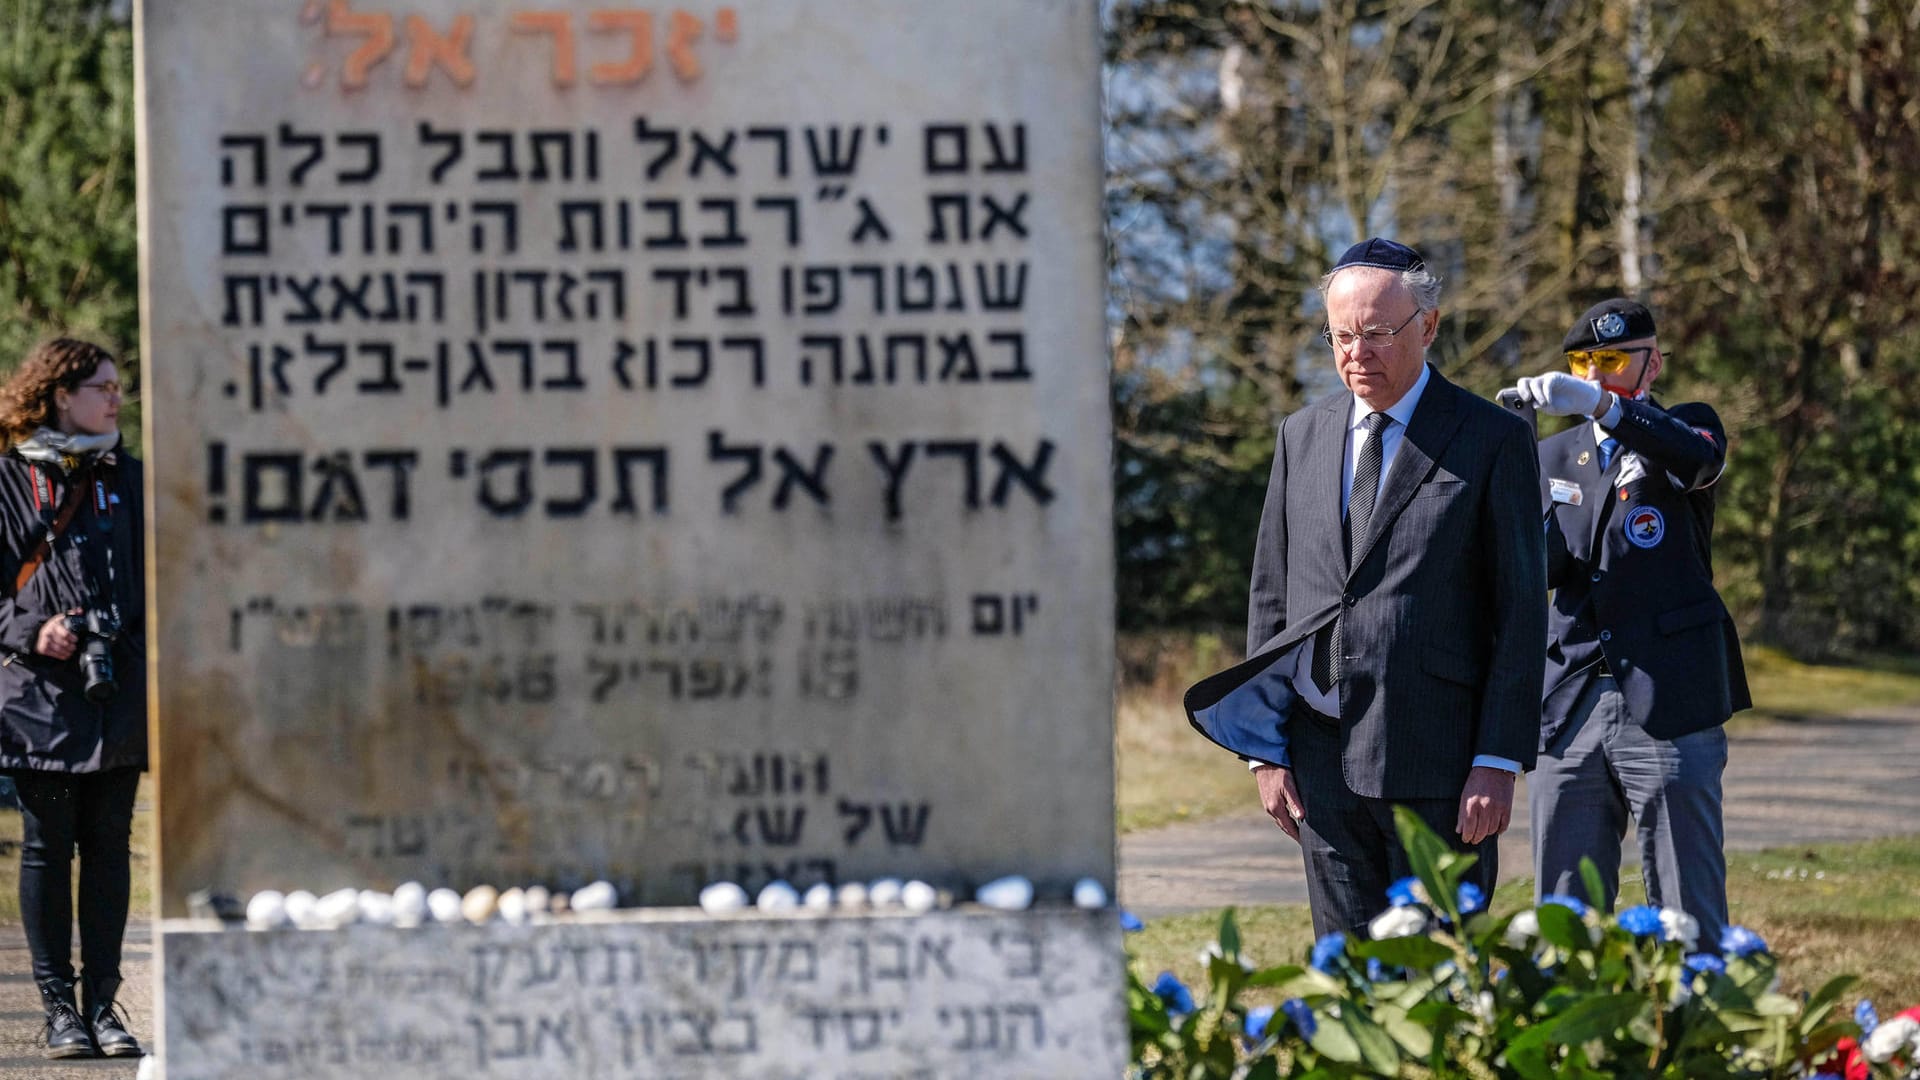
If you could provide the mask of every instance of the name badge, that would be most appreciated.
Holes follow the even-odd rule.
[[[1568,480],[1556,478],[1550,478],[1550,493],[1551,501],[1574,506],[1582,505],[1582,491],[1578,484]]]

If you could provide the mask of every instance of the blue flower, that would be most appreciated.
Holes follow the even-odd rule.
[[[1191,991],[1170,971],[1162,971],[1150,989],[1165,1005],[1170,1015],[1182,1016],[1194,1011],[1195,1005]]]
[[[1311,1008],[1302,999],[1294,998],[1283,1002],[1280,1008],[1304,1038],[1311,1039],[1318,1028]]]
[[[1128,911],[1122,909],[1119,913],[1120,924],[1124,932],[1136,932],[1144,929],[1144,923],[1140,918]]]
[[[1841,1074],[1826,1072],[1818,1072],[1811,1075],[1810,1080],[1846,1080]]]
[[[1617,922],[1620,927],[1636,937],[1646,937],[1662,934],[1662,926],[1658,908],[1648,905],[1639,905],[1620,911],[1617,916]]]
[[[1721,937],[1720,946],[1722,952],[1737,958],[1745,957],[1755,953],[1767,952],[1768,948],[1764,940],[1757,933],[1743,926],[1734,925],[1726,928]]]
[[[1462,916],[1472,915],[1486,908],[1486,898],[1483,890],[1473,883],[1464,881],[1459,884],[1457,892],[1457,904]]]
[[[1366,975],[1369,982],[1377,983],[1389,980],[1395,973],[1390,971],[1375,957],[1369,957],[1367,962]]]
[[[1541,897],[1540,906],[1549,905],[1556,905],[1568,908],[1578,915],[1583,916],[1587,914],[1588,910],[1586,903],[1575,897],[1564,894],[1552,894]]]
[[[1334,931],[1320,937],[1313,946],[1310,961],[1312,967],[1323,972],[1332,972],[1335,961],[1343,955],[1346,945],[1346,935],[1342,932]]]
[[[1869,999],[1862,999],[1856,1006],[1853,1015],[1855,1021],[1862,1030],[1862,1035],[1870,1034],[1878,1025],[1880,1021],[1875,1008]]]
[[[1246,1016],[1244,1029],[1247,1036],[1255,1041],[1265,1037],[1267,1028],[1276,1011],[1274,1007],[1262,1005],[1250,1008]]]
[[[1684,965],[1687,970],[1697,974],[1709,973],[1716,974],[1724,974],[1726,969],[1725,963],[1719,957],[1709,953],[1697,953],[1689,956],[1684,960]]]
[[[1396,907],[1417,905],[1420,901],[1423,890],[1417,877],[1409,876],[1400,879],[1391,884],[1386,893],[1391,905]]]

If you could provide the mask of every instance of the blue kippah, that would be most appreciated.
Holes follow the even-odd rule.
[[[1384,238],[1374,237],[1351,246],[1333,266],[1333,270],[1356,266],[1372,267],[1398,271],[1407,271],[1424,267],[1424,259],[1418,252],[1410,247]]]

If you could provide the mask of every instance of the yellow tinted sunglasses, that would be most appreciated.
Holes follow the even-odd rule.
[[[1628,349],[1573,350],[1566,353],[1568,366],[1573,374],[1583,375],[1591,368],[1605,374],[1618,374],[1625,370],[1637,354],[1651,353],[1652,347],[1637,347]]]

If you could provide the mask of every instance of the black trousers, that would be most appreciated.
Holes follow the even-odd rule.
[[[75,978],[71,952],[73,913],[71,866],[76,850],[80,861],[78,905],[82,963],[89,983],[119,978],[122,942],[130,899],[130,830],[140,769],[126,768],[93,773],[13,772],[23,812],[23,841],[21,850],[20,905],[36,983],[53,977],[71,984]]]
[[[1497,874],[1497,836],[1475,845],[1465,845],[1457,831],[1459,800],[1455,798],[1392,800],[1355,795],[1344,778],[1337,722],[1297,702],[1289,717],[1287,731],[1296,784],[1306,808],[1300,834],[1316,936],[1339,930],[1366,940],[1368,922],[1388,907],[1387,887],[1413,871],[1398,837],[1392,809],[1396,802],[1413,810],[1445,841],[1457,850],[1473,852],[1480,857],[1465,877],[1491,897]]]

